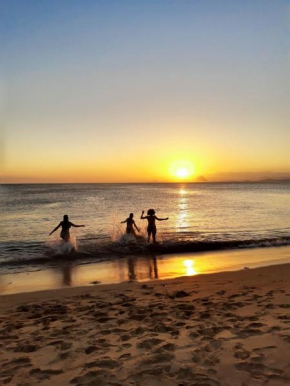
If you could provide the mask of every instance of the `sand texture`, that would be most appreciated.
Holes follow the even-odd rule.
[[[173,279],[175,280],[149,282],[145,284],[132,282],[118,285],[89,287],[29,294],[1,296],[0,301],[1,318],[0,323],[0,384],[28,386],[37,385],[91,385],[104,386],[133,385],[247,386],[273,386],[290,385],[290,264],[242,271]]]

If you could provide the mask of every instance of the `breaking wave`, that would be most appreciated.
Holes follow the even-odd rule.
[[[155,244],[148,244],[143,236],[139,236],[136,238],[132,235],[121,235],[117,241],[106,240],[98,241],[91,239],[84,239],[79,245],[75,237],[69,242],[65,242],[56,240],[42,244],[34,243],[33,247],[36,252],[29,256],[19,251],[27,250],[28,244],[25,248],[19,245],[13,253],[18,253],[18,257],[8,260],[0,261],[0,267],[15,271],[32,270],[38,270],[43,269],[48,266],[51,267],[58,266],[64,261],[73,261],[79,264],[88,264],[93,262],[116,259],[128,256],[137,256],[174,254],[179,253],[215,251],[232,249],[253,248],[266,248],[290,245],[290,237],[270,238],[237,240],[215,241],[180,241],[168,240]]]

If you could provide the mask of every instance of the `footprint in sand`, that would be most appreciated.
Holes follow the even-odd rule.
[[[262,377],[266,380],[268,380],[271,378],[275,378],[276,380],[280,379],[281,380],[285,380],[285,375],[283,371],[282,370],[268,367],[261,363],[246,362],[235,364],[238,371],[244,371],[250,373],[252,377]]]
[[[101,370],[97,371],[90,371],[85,374],[78,377],[73,378],[70,382],[72,384],[80,385],[84,385],[89,384],[87,385],[92,385],[94,384],[100,386],[107,384],[108,384],[107,381],[112,380],[110,381],[115,381],[115,377],[110,375],[111,374],[104,370]]]
[[[176,347],[176,345],[171,343],[167,343],[160,347],[155,350],[154,353],[161,353],[169,351],[174,351]]]
[[[276,331],[280,331],[281,329],[281,327],[276,325],[274,326],[273,326],[266,332],[271,333]]]
[[[40,381],[48,379],[50,379],[50,377],[54,375],[58,375],[63,373],[63,370],[61,369],[56,370],[52,369],[41,370],[40,368],[35,368],[37,369],[32,369],[29,374],[30,375],[34,377],[38,380]]]
[[[173,353],[169,352],[162,352],[164,353],[150,355],[146,357],[141,361],[141,365],[150,365],[155,364],[162,363],[166,362],[167,364],[175,357]]]
[[[137,327],[134,331],[133,334],[134,335],[136,336],[144,334],[146,331],[142,326]]]
[[[286,309],[290,309],[290,304],[279,304],[278,307]]]
[[[29,343],[25,343],[17,346],[14,350],[16,352],[30,353],[33,352],[37,351],[39,348],[39,347],[33,344]]]
[[[290,343],[290,335],[280,335],[281,338],[288,343]]]
[[[4,382],[3,378],[6,378],[8,383],[11,381],[15,373],[19,370],[21,371],[22,369],[33,366],[32,365],[30,359],[26,357],[20,357],[9,362],[3,363],[2,366],[0,374],[0,379],[1,377],[3,382]]]
[[[122,344],[122,347],[126,349],[130,348],[131,346],[132,348],[132,345],[128,343],[124,343],[126,344]]]
[[[251,355],[250,352],[249,352],[245,350],[238,350],[240,351],[236,351],[234,355],[235,358],[242,360],[248,359],[250,356]]]
[[[150,338],[152,339],[147,339],[137,344],[137,348],[151,349],[155,346],[165,341],[155,338]]]
[[[62,342],[60,349],[63,351],[70,349],[72,347],[72,343],[70,342]]]
[[[222,346],[222,342],[219,340],[211,340],[209,344],[209,348],[213,350],[217,350],[221,348]],[[209,349],[208,350],[209,352]]]
[[[67,352],[60,353],[58,359],[61,361],[66,360],[71,357],[72,357],[72,353],[67,351]]]
[[[285,322],[283,323],[289,323],[290,321],[290,315],[281,315],[277,317],[279,319],[283,321]]]
[[[129,353],[125,353],[127,354],[123,354],[117,359],[122,360],[126,360],[130,359],[132,355]]]
[[[257,329],[250,328],[246,328],[246,329],[241,330],[236,333],[236,335],[240,338],[244,339],[252,336],[264,334],[263,333],[261,330]]]
[[[16,370],[23,368],[32,366],[31,361],[28,357],[21,357],[19,358],[11,360],[13,361],[7,362],[2,364],[2,369],[9,369],[9,371]]]
[[[225,290],[222,290],[215,293],[218,295],[223,295],[227,292]]]
[[[160,379],[160,374],[163,374],[163,376],[170,371],[171,366],[163,364],[162,366],[159,366],[155,368],[148,368],[148,369],[131,374],[126,380],[128,384],[134,386],[141,385],[145,386],[146,385],[163,386],[163,383],[164,384],[162,379]]]
[[[120,339],[122,341],[127,341],[131,339],[132,337],[132,336],[128,334],[125,334],[121,336]]]
[[[120,365],[118,361],[114,360],[109,357],[104,357],[103,359],[97,360],[90,362],[86,363],[85,367],[90,368],[95,367],[112,369],[118,367]]]
[[[85,353],[88,355],[90,355],[90,354],[99,350],[100,350],[100,348],[96,346],[89,346],[85,349]]]
[[[151,329],[148,330],[156,333],[165,333],[169,332],[173,333],[173,332],[177,331],[177,330],[170,326],[169,326],[162,324],[157,324]]]
[[[221,386],[220,382],[204,374],[200,374],[195,372],[191,367],[183,367],[181,368],[180,368],[177,374],[177,378],[183,380],[189,380],[191,386]]]

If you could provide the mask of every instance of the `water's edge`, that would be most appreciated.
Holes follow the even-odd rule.
[[[168,279],[185,276],[191,276],[228,271],[233,271],[290,263],[290,246],[283,246],[279,247],[247,249],[220,251],[161,255],[155,256],[129,256],[121,259],[117,258],[88,264],[77,264],[73,261],[62,261],[62,265],[33,272],[25,272],[0,275],[0,295],[45,290],[54,290],[62,288],[104,284],[110,284],[131,281],[141,282],[162,279]]]

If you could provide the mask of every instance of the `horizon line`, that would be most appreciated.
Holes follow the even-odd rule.
[[[258,183],[270,181],[277,182],[290,181],[290,177],[286,178],[266,178],[258,180],[231,180],[209,181],[166,181],[136,182],[78,182],[0,182],[0,185],[47,185],[52,184],[50,185],[79,184],[127,184],[204,184],[227,183]]]

